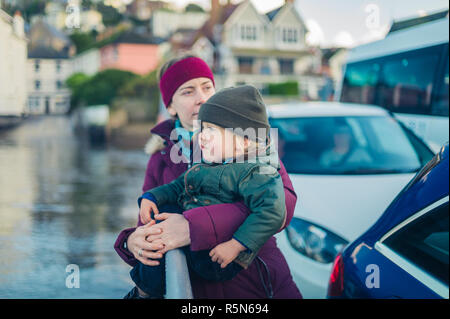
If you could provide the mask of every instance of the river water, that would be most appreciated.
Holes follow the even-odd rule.
[[[116,238],[120,230],[135,225],[138,213],[136,200],[140,193],[148,156],[142,150],[123,150],[112,147],[95,148],[74,136],[69,119],[65,117],[43,117],[28,120],[15,129],[0,132],[0,298],[122,298],[133,286],[129,276],[130,267],[119,258],[113,247]]]

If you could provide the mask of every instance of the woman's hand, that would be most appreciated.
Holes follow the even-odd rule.
[[[161,228],[154,227],[155,221],[152,220],[149,224],[143,226],[137,227],[135,231],[129,235],[127,242],[127,247],[130,252],[134,255],[134,258],[138,260],[143,264],[150,266],[155,266],[159,265],[159,261],[152,259],[158,259],[162,258],[162,252],[157,252],[165,247],[164,246],[161,239],[156,239],[150,242],[146,240],[148,236],[156,236],[161,234]],[[142,248],[141,255],[139,255],[139,252]]]
[[[158,229],[162,230],[158,233],[150,235],[147,239],[148,242],[153,243],[163,244],[163,248],[158,250],[158,252],[163,254],[168,251],[177,248],[189,245],[190,241],[189,222],[185,219],[183,215],[174,213],[161,213],[157,215],[156,214],[155,219],[161,221],[161,222],[155,225],[151,226],[151,228]]]

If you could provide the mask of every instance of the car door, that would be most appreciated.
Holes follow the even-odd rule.
[[[408,275],[402,279],[409,282],[402,282],[393,296],[403,298],[449,298],[448,282],[449,278],[449,197],[447,196],[421,210],[392,229],[381,238],[375,245],[375,250],[389,260],[396,269],[391,274],[392,281],[396,279],[392,274],[398,271]]]

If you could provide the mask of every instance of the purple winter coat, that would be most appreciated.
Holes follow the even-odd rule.
[[[190,247],[192,251],[211,249],[217,245],[230,239],[234,233],[246,218],[250,212],[242,202],[231,204],[221,204],[202,207],[189,210],[182,213],[189,223],[191,243]],[[245,299],[267,298],[257,267],[263,270],[264,266],[256,259],[248,268],[241,271],[231,280],[223,282],[215,282],[202,279],[192,271],[190,275],[194,298]],[[174,125],[174,120],[167,120],[154,127],[151,131],[154,135],[159,135],[165,142],[165,146],[151,156],[147,166],[143,192],[150,189],[170,182],[187,170],[187,164],[183,163],[175,164],[170,159],[170,150],[174,143],[169,137]],[[271,237],[261,249],[258,255],[264,262],[269,270],[274,298],[302,298],[301,294],[293,280],[288,266],[284,257],[277,246],[275,237]],[[282,178],[285,190],[286,209],[287,213],[285,227],[292,219],[297,198],[290,180],[284,167],[281,162],[281,168],[279,172]],[[129,228],[124,230],[119,234],[114,247],[121,258],[128,264],[132,266],[136,265],[136,258],[123,246],[128,237],[137,228]],[[264,269],[262,273],[267,283],[267,276]],[[138,217],[138,226],[142,225]]]

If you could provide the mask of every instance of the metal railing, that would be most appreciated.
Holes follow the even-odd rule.
[[[175,249],[167,252],[165,255],[166,287],[166,292],[165,299],[193,299],[192,287],[191,286],[187,264],[185,255],[181,249]]]

